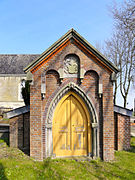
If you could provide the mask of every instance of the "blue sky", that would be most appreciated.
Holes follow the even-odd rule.
[[[113,28],[113,21],[109,12],[108,7],[112,4],[113,0],[51,0],[0,0],[0,54],[36,54],[41,53],[45,50],[63,35],[70,29],[73,28],[85,38],[89,42],[94,46],[98,43],[102,45],[105,39],[109,38],[111,36]],[[117,3],[123,2],[125,0],[116,0]],[[121,99],[119,103],[121,105]]]
[[[41,53],[70,29],[73,28],[77,31],[93,45],[97,42],[102,43],[105,39],[109,37],[112,31],[112,24],[113,22],[108,10],[107,6],[111,4],[112,0],[76,0],[0,0],[0,53]]]

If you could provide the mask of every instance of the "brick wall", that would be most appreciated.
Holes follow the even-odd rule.
[[[82,88],[85,93],[91,100],[95,108],[97,113],[100,126],[100,151],[103,156],[103,160],[112,160],[114,157],[114,126],[113,103],[113,86],[110,80],[111,71],[104,66],[99,63],[92,55],[86,53],[75,44],[74,43],[70,43],[62,49],[56,54],[53,54],[49,61],[48,61],[35,71],[33,71],[33,75],[34,81],[33,85],[31,85],[30,120],[31,133],[30,136],[31,148],[30,146],[31,152],[31,156],[37,158],[35,159],[42,160],[45,156],[45,145],[46,147],[45,140],[46,136],[45,131],[45,127],[48,108],[54,97],[60,89],[70,82],[74,82],[75,83]],[[84,68],[86,72],[82,81],[82,85],[77,78],[64,78],[62,83],[60,83],[58,74],[57,72],[59,68],[63,68],[63,60],[67,54],[75,54],[79,57],[80,61],[80,68]],[[44,100],[41,99],[41,74],[46,70],[47,74],[46,75],[46,94]],[[99,98],[98,93],[98,85],[99,79],[103,86],[103,95],[101,99]]]
[[[115,149],[119,151],[120,150],[126,150],[130,149],[130,117],[128,116],[117,113],[115,113]]]
[[[20,149],[26,153],[29,154],[30,144],[30,114],[28,111],[27,113],[19,115],[10,119],[10,146],[12,147],[16,147]]]
[[[31,86],[30,91],[30,156],[34,157],[38,160],[41,160],[43,158],[42,141],[42,108],[41,91],[41,75],[39,71],[38,70],[35,74],[34,79],[34,85]]]

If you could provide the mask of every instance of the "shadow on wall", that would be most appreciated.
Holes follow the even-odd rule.
[[[5,171],[3,166],[1,162],[0,164],[0,179],[4,180],[8,180],[5,174]]]
[[[10,119],[10,146],[13,147],[18,148],[26,154],[29,155],[30,153],[30,117],[29,112],[22,114],[17,116]]]
[[[7,133],[0,133],[0,140],[4,141],[9,147],[9,133],[5,132]]]
[[[25,154],[30,155],[30,119],[29,115],[30,116],[28,112],[27,114],[23,114],[22,116],[23,117],[19,119],[18,122],[18,148],[24,152]]]

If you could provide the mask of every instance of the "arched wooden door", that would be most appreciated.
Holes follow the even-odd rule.
[[[79,96],[78,96],[73,92],[68,92],[61,100],[58,104],[55,110],[53,121],[53,153],[57,156],[77,156],[86,155],[91,152],[91,131],[89,115],[87,108],[84,103]]]

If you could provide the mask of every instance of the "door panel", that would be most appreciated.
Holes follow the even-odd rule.
[[[68,93],[58,104],[55,111],[54,115],[53,124],[53,153],[57,156],[72,156],[87,155],[88,151],[88,121],[85,110],[84,111],[83,104],[72,94],[74,93]]]
[[[71,95],[70,97],[71,99],[71,115],[72,131],[72,138],[73,146],[73,150],[75,154],[78,153],[76,154],[80,153],[85,154],[87,151],[87,120],[86,115],[82,106],[77,100],[76,98]]]

